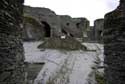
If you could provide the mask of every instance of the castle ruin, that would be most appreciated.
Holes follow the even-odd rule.
[[[55,15],[57,14],[53,11],[47,8],[32,7],[26,6],[25,5],[24,10],[24,40],[38,40],[47,38],[52,37],[57,37],[66,36],[73,37],[79,39],[81,39],[83,41],[96,41],[94,40],[100,41],[102,36],[102,34],[100,33],[103,29],[103,19],[102,19],[95,21],[95,25],[94,27],[90,27],[90,21],[85,18],[73,18],[67,15]],[[96,38],[98,39],[95,39]]]

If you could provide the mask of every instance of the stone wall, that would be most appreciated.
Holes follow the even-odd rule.
[[[46,25],[42,23],[44,23],[48,24],[50,26],[51,36],[57,37],[61,35],[60,34],[61,31],[59,18],[57,16],[55,12],[47,8],[43,8],[35,7],[25,6],[24,9],[24,16],[29,17],[31,17],[35,19],[40,23],[44,25]]]
[[[30,17],[35,20],[36,20],[39,25],[42,25],[40,26],[35,26],[34,28],[34,25],[26,21],[27,22],[24,22],[25,25],[24,30],[27,31],[24,36],[25,37],[28,37],[26,36],[25,36],[26,34],[27,33],[28,36],[29,31],[29,29],[31,30],[30,33],[32,35],[33,39],[37,40],[46,38],[46,33],[50,33],[50,37],[59,37],[63,35],[68,36],[74,37],[79,39],[79,38],[83,40],[84,41],[94,41],[102,43],[103,31],[104,19],[99,19],[95,20],[94,25],[94,26],[92,29],[90,26],[89,20],[86,20],[88,19],[82,17],[80,18],[73,18],[67,15],[58,15],[54,12],[51,10],[47,8],[32,7],[26,6],[25,5],[24,12],[24,17]],[[46,30],[47,28],[51,32],[46,32]],[[38,33],[36,33],[35,29],[38,30],[40,30],[36,32]],[[46,25],[47,27],[45,27]]]
[[[73,22],[73,23],[78,31],[78,34],[77,39],[78,37],[81,38],[86,39],[87,33],[89,31],[90,27],[89,19],[88,21],[86,18],[72,18]],[[87,38],[88,38],[88,37],[87,36]]]
[[[32,7],[26,6],[25,5],[24,12],[24,17],[31,17],[31,18],[36,20],[40,25],[44,25],[43,26],[43,27],[41,26],[41,30],[42,28],[43,30],[44,32],[40,31],[42,33],[46,33],[46,30],[45,32],[44,29],[45,29],[48,27],[44,28],[44,26],[46,26],[44,23],[48,24],[50,28],[50,37],[59,37],[63,35],[74,37],[79,38],[83,38],[86,33],[87,36],[87,30],[89,27],[89,21],[85,18],[73,18],[67,15],[58,15],[54,12],[51,10],[47,8]],[[29,28],[34,29],[33,27],[28,24],[26,24],[25,27],[24,31],[25,30],[28,28],[29,30]],[[39,28],[37,27],[36,27],[37,29]],[[32,32],[34,32],[33,30]]]
[[[83,38],[84,36],[83,37],[84,33],[88,32],[87,31],[88,26],[89,28],[89,21],[85,18],[73,18],[67,15],[59,15],[60,19],[61,30],[63,30],[61,33],[63,33],[63,31],[67,32],[66,33],[65,35],[66,35],[77,38]]]
[[[104,19],[98,19],[94,21],[94,26],[95,38],[94,36],[95,40],[95,41],[100,42],[102,42],[103,32],[104,23]]]
[[[125,0],[121,0],[120,2],[120,6],[118,6],[118,8],[112,12],[109,13],[105,15],[104,26],[104,48],[105,60],[104,64],[105,62],[105,72],[106,84],[125,84],[125,29],[124,31],[125,27]]]
[[[43,40],[46,32],[45,33],[44,26],[44,25],[40,23],[40,22],[33,18],[28,16],[25,16],[24,18],[24,22],[23,35],[23,40],[26,41],[34,41]]]
[[[62,33],[67,36],[70,36],[75,37],[76,36],[78,32],[75,26],[75,24],[73,24],[72,19],[73,18],[67,15],[61,15],[57,17],[61,18],[60,19],[61,30],[61,34]],[[73,29],[74,29],[74,30],[73,31]],[[77,32],[74,32],[75,31]]]
[[[24,81],[25,78],[24,73],[25,73],[24,68],[24,55],[23,51],[22,36],[21,31],[23,26],[22,25],[22,21],[23,5],[22,7],[23,0],[0,0],[0,84],[25,84]]]
[[[87,32],[87,41],[90,42],[95,42],[95,30],[93,26],[90,26],[89,30]]]

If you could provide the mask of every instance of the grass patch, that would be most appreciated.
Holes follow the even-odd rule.
[[[70,37],[66,37],[65,39],[57,38],[50,38],[48,39],[43,43],[38,46],[39,49],[45,48],[44,49],[48,48],[46,49],[57,49],[70,50],[86,50],[87,48],[80,43],[80,42],[75,39]]]

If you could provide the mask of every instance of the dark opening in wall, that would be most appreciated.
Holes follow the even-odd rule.
[[[69,35],[72,37],[74,37],[74,35],[72,34]]]
[[[43,21],[40,22],[44,25],[44,36],[46,37],[50,37],[51,33],[51,29],[48,23]]]
[[[80,23],[76,23],[76,26],[79,30],[80,26]]]
[[[61,30],[62,32],[63,33],[66,35],[67,35],[67,33],[64,29]]]
[[[69,24],[71,23],[66,23],[67,26],[71,25]]]
[[[98,32],[99,36],[103,36],[103,34],[101,30],[99,31]]]

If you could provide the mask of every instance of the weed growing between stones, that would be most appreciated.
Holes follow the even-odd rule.
[[[97,82],[97,84],[106,84],[106,81],[104,77],[104,73],[97,72],[95,75],[95,78]]]

